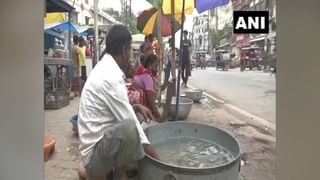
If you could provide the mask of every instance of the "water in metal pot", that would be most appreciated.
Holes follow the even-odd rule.
[[[227,163],[234,160],[232,153],[227,149],[220,145],[214,142],[208,140],[192,137],[174,137],[176,138],[171,138],[166,141],[159,143],[155,144],[154,146],[161,160],[162,161],[171,165],[182,167],[191,168],[209,168],[219,166]]]

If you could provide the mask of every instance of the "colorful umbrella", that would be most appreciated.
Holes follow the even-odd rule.
[[[144,11],[138,16],[137,21],[137,29],[141,32],[146,35],[152,34],[155,36],[159,35],[158,34],[158,25],[159,21],[158,16],[160,12],[161,12],[161,30],[162,28],[161,35],[164,37],[169,36],[172,34],[171,29],[171,20],[169,15],[164,15],[161,11],[156,8],[154,7],[152,8]],[[180,29],[181,25],[182,18],[181,14],[176,14],[175,17],[176,23],[174,30],[174,32],[176,32]]]
[[[184,13],[187,14],[192,14],[192,13],[195,7],[197,9],[198,13],[201,13],[207,10],[211,9],[228,4],[230,0],[184,0],[185,2]],[[171,14],[171,1],[173,0],[146,0],[149,2],[154,6],[158,8],[162,7],[164,15],[165,14]],[[175,13],[182,13],[182,8],[183,0],[175,0]]]

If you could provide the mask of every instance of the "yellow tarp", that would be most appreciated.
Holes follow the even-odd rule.
[[[65,13],[47,13],[45,18],[44,19],[44,23],[46,24],[50,24],[58,22],[66,21]]]
[[[192,14],[192,13],[194,9],[195,8],[194,3],[195,0],[185,0],[185,14]],[[162,4],[163,13],[166,14],[171,14],[171,0],[163,0],[163,6]],[[182,0],[175,0],[175,13],[181,14],[182,12]]]

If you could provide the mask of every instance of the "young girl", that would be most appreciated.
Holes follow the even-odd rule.
[[[141,69],[138,71],[136,71],[136,75],[134,78],[134,82],[138,88],[142,89],[144,94],[144,101],[145,99],[144,105],[150,109],[156,119],[160,119],[160,114],[156,106],[155,100],[156,98],[156,85],[155,81],[157,73],[158,67],[158,58],[156,55],[152,54],[148,56],[147,56],[145,61],[143,65],[145,69]]]

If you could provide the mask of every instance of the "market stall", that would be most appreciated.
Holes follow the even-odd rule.
[[[73,77],[72,71],[71,48],[71,35],[72,27],[69,25],[67,29],[62,29],[54,30],[51,28],[45,27],[44,57],[43,61],[44,65],[44,109],[58,109],[65,106],[69,104],[70,98],[71,81]],[[62,0],[46,0],[46,13],[60,12],[61,13],[68,13],[68,23],[70,23],[70,14],[74,8],[67,3]],[[62,24],[65,26],[67,24]]]

